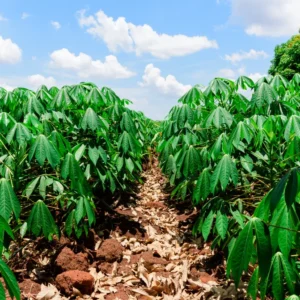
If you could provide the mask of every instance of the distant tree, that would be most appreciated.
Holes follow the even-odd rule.
[[[269,74],[273,75],[280,74],[284,76],[290,80],[295,73],[300,73],[300,34],[295,35],[285,43],[275,46],[275,57],[271,62],[272,64],[269,70]]]

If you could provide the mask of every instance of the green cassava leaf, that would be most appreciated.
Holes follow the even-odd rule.
[[[14,274],[13,273],[1,258],[0,261],[0,273],[4,280],[8,291],[10,295],[13,299],[14,296],[17,300],[21,300],[20,290],[16,279]],[[5,299],[5,296],[4,298],[1,299]]]
[[[242,230],[239,234],[234,246],[234,247],[230,256],[230,261],[229,263],[231,267],[232,274],[236,287],[239,285],[240,279],[243,271],[247,270],[253,251],[253,222],[250,220]]]
[[[259,281],[259,267],[256,267],[256,268],[253,273],[250,279],[247,291],[247,293],[250,297],[251,295],[252,300],[256,300],[257,299],[257,295],[259,286],[258,287]]]
[[[202,228],[202,234],[204,238],[205,242],[206,241],[208,237],[212,227],[212,225],[214,218],[214,214],[212,210],[211,210],[206,218],[203,223]]]
[[[228,184],[230,179],[231,179],[235,186],[237,184],[238,178],[238,173],[235,164],[230,156],[231,155],[225,154],[216,167],[211,178],[211,190],[214,194],[217,184],[220,182],[222,190],[225,190]]]
[[[276,300],[280,300],[283,299],[284,290],[283,289],[283,277],[281,263],[280,257],[281,255],[280,251],[273,256],[272,267],[273,267],[272,278],[272,290],[274,297]]]
[[[29,217],[27,221],[28,226],[28,230],[32,232],[35,236],[39,236],[42,233],[48,240],[52,240],[52,238],[54,234],[58,234],[58,230],[52,215],[45,203],[41,200],[38,200],[35,204],[32,209]]]
[[[226,236],[228,227],[228,218],[226,214],[221,210],[218,210],[216,218],[216,228],[218,233],[221,237],[224,240]]]
[[[194,191],[193,196],[193,200],[196,205],[199,204],[200,200],[206,200],[206,199],[210,193],[210,185],[211,179],[210,170],[207,168],[205,168],[201,173],[197,181]]]
[[[32,139],[32,135],[28,128],[23,124],[21,123],[15,123],[15,124],[11,130],[9,132],[6,137],[6,139],[9,144],[15,139],[21,145],[31,140]]]
[[[20,215],[21,209],[20,203],[14,192],[14,191],[10,183],[7,179],[1,177],[0,182],[0,216],[2,216],[7,222],[10,217],[12,213],[16,219],[18,219]]]
[[[47,159],[50,164],[53,168],[58,165],[58,164],[60,160],[60,155],[58,151],[53,145],[47,138],[45,135],[40,134],[36,139],[32,146],[31,147],[29,153],[29,160],[31,161],[34,155],[38,162],[41,166],[44,165],[45,160]]]

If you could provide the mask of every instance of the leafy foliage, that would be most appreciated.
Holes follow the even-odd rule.
[[[83,234],[88,234],[89,228],[96,225],[98,208],[103,205],[105,197],[112,198],[131,191],[133,184],[141,181],[142,164],[147,158],[149,147],[157,130],[157,124],[144,116],[142,112],[137,112],[129,108],[130,100],[120,99],[111,89],[104,87],[102,89],[91,83],[83,83],[72,86],[65,86],[60,89],[53,87],[49,89],[44,85],[36,92],[23,88],[17,88],[10,92],[0,87],[0,250],[6,251],[6,257],[9,257],[9,241],[13,236],[10,226],[20,229],[21,238],[25,235],[42,236],[50,240],[64,229],[68,235],[75,235],[78,239]],[[20,299],[16,281],[4,261],[0,260],[0,272],[11,295]],[[0,299],[4,292],[0,282]]]
[[[300,72],[300,66],[299,62],[300,58],[300,34],[297,34],[288,40],[287,42],[282,44],[275,47],[274,59],[272,60],[272,64],[269,70],[269,74],[274,75],[279,74],[285,77],[290,80],[296,74]]]
[[[194,225],[193,233],[202,235],[205,241],[213,238],[212,247],[222,248],[227,254],[227,274],[233,278],[237,287],[244,273],[249,273],[249,265],[256,266],[249,283],[248,294],[255,300],[259,292],[262,300],[269,292],[277,299],[283,299],[286,293],[294,294],[299,284],[299,271],[296,267],[299,256],[299,220],[300,216],[299,197],[300,136],[299,109],[300,81],[297,73],[290,82],[281,75],[263,77],[255,83],[249,78],[242,76],[235,81],[219,78],[213,79],[203,92],[196,85],[179,100],[179,105],[172,108],[167,118],[161,126],[161,137],[157,149],[162,170],[169,178],[173,190],[171,195],[178,200],[191,200],[193,204],[200,207],[199,217]],[[251,99],[247,99],[239,91],[251,89]]]

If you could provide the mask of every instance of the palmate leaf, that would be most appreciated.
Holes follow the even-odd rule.
[[[68,237],[69,236],[72,234],[73,227],[77,226],[76,225],[75,214],[75,209],[74,209],[68,214],[65,224],[65,231]]]
[[[195,175],[195,174],[199,169],[201,166],[200,156],[198,150],[196,149],[192,146],[191,145],[186,153],[183,165],[183,173],[185,177],[188,177],[190,175]]]
[[[52,97],[53,99],[59,92],[59,88],[55,86],[54,86],[49,89],[49,93]]]
[[[9,114],[5,112],[0,112],[0,127],[2,134],[7,133],[12,126],[16,123],[16,120]]]
[[[231,90],[230,86],[226,83],[224,79],[220,78],[214,78],[209,84],[209,85],[205,91],[204,94],[208,96],[211,94],[212,94],[217,97],[218,96],[222,96],[220,97],[225,98],[230,94]]]
[[[45,110],[43,106],[39,100],[35,97],[33,97],[29,99],[25,108],[25,113],[30,113],[34,114],[34,113],[40,116],[41,115],[45,112]]]
[[[294,115],[292,115],[286,124],[284,132],[284,137],[286,141],[288,141],[293,137],[300,137],[300,116]]]
[[[55,130],[53,131],[52,131],[50,136],[49,139],[58,151],[59,151],[60,155],[64,155],[68,152],[71,151],[71,147],[69,141],[60,133]]]
[[[125,165],[127,170],[131,173],[133,172],[134,168],[135,167],[133,162],[130,157],[128,158],[126,158],[125,161]]]
[[[252,89],[255,85],[252,79],[248,77],[244,76],[240,76],[236,81],[236,90],[238,90],[240,88],[244,90],[248,89],[247,88],[247,87]]]
[[[252,100],[251,101],[253,106],[257,106],[255,107],[260,108],[266,107],[265,108],[269,105],[274,101],[276,100],[278,95],[277,94],[275,90],[268,84],[264,82],[260,84],[257,89],[252,96]]]
[[[254,217],[252,220],[255,231],[257,248],[258,259],[259,265],[259,269],[260,275],[262,278],[266,278],[269,271],[270,266],[271,262],[270,249],[271,248],[269,232],[268,227],[259,219]]]
[[[253,162],[252,158],[247,154],[248,155],[246,155],[239,160],[241,160],[241,164],[244,169],[248,172],[251,173],[254,165]]]
[[[287,207],[290,208],[296,201],[296,197],[299,191],[298,186],[299,171],[296,168],[291,170],[290,175],[287,182],[285,190],[285,199]]]
[[[228,266],[231,271],[236,287],[238,287],[242,273],[247,270],[254,248],[253,243],[253,222],[249,221],[239,234],[239,235],[236,241],[228,262]]]
[[[53,100],[53,97],[49,92],[46,86],[42,86],[37,92],[36,95],[37,99],[42,101],[43,103],[47,103]]]
[[[221,209],[219,210],[218,210],[216,218],[216,227],[217,231],[220,236],[222,240],[224,240],[226,236],[228,227],[228,218],[226,213]]]
[[[198,86],[194,86],[177,101],[180,102],[184,104],[200,104],[201,99],[203,102],[205,99],[203,92],[200,90]]]
[[[287,88],[289,83],[287,79],[281,75],[280,74],[276,74],[273,78],[271,82],[270,83],[271,86],[278,91],[282,87],[284,92],[286,88]]]
[[[0,232],[5,232],[12,238],[10,239],[14,239],[14,235],[12,230],[7,221],[0,215]],[[2,242],[1,240],[0,243]]]
[[[197,181],[196,185],[194,189],[193,197],[193,201],[195,205],[199,204],[200,200],[206,200],[206,199],[210,193],[210,183],[211,179],[210,170],[209,168],[205,168],[201,173]]]
[[[6,220],[0,215],[0,253],[3,253],[3,248],[5,237],[5,233],[12,239],[14,239],[14,235],[11,228]]]
[[[109,102],[114,104],[116,103],[120,103],[121,100],[120,99],[115,92],[111,89],[107,87],[103,87],[101,90],[104,95],[108,101]]]
[[[26,126],[21,123],[16,123],[13,127],[9,132],[6,137],[6,139],[9,144],[14,140],[15,140],[21,145],[22,145],[26,142],[31,140],[32,139],[32,135]]]
[[[121,129],[128,132],[129,133],[135,134],[136,132],[136,128],[133,121],[131,116],[130,115],[128,111],[126,111],[122,114],[122,118],[120,124]]]
[[[291,249],[292,249],[292,244],[293,236],[290,230],[287,229],[293,229],[294,227],[292,223],[291,217],[291,213],[289,211],[286,206],[282,209],[282,213],[280,219],[278,219],[277,225],[281,227],[283,227],[278,229],[278,244],[279,248],[284,256],[287,258],[289,257]]]
[[[210,210],[210,211],[208,215],[205,219],[202,226],[202,234],[205,241],[206,241],[208,237],[211,230],[214,218],[214,214],[213,210]]]
[[[176,162],[173,155],[170,155],[167,160],[167,161],[163,166],[163,172],[170,177],[172,177],[170,176],[176,172]]]
[[[243,95],[239,93],[235,93],[232,97],[232,103],[236,110],[240,112],[246,112],[250,104],[250,101]]]
[[[130,151],[134,153],[138,153],[140,150],[140,145],[137,139],[131,134],[125,131],[124,131],[122,135],[119,138],[118,144],[118,148],[119,150],[122,149],[124,153],[128,153]]]
[[[285,299],[288,300],[300,300],[300,297],[296,295],[292,295],[287,298]]]
[[[16,279],[14,274],[2,259],[0,257],[0,274],[3,278],[5,282],[7,289],[11,297],[14,298],[14,296],[17,300],[21,300],[21,295],[17,280]],[[3,288],[2,283],[0,283],[1,287],[0,288],[0,297],[2,292],[2,296],[3,294]],[[6,299],[5,294],[4,292],[4,297],[0,299]],[[1,288],[2,286],[2,290]]]
[[[98,130],[101,128],[100,119],[96,113],[92,108],[88,108],[83,116],[81,120],[80,125],[83,130],[89,129],[94,130],[92,131]]]
[[[258,289],[259,275],[259,267],[256,267],[250,279],[247,291],[247,293],[250,297],[251,295],[252,300],[256,300],[257,298]]]
[[[52,240],[52,238],[54,234],[58,234],[58,229],[51,213],[46,205],[42,200],[38,200],[33,207],[30,214],[27,222],[28,226],[28,230],[32,232],[35,236],[38,236],[42,233],[48,240]]]
[[[242,141],[246,141],[248,145],[249,144],[250,144],[254,134],[250,127],[246,124],[244,122],[240,121],[232,132],[230,138],[230,140],[235,147],[236,148],[239,150],[244,151],[243,147],[241,148],[240,144]]]
[[[34,155],[36,159],[41,166],[43,165],[46,159],[47,159],[50,164],[53,168],[58,165],[58,164],[60,160],[60,155],[56,148],[53,145],[47,138],[44,134],[40,134],[36,139],[32,146],[31,147],[28,155],[30,162],[32,159]]]
[[[82,104],[87,95],[88,91],[85,87],[85,86],[80,83],[81,84],[79,84],[72,86],[68,93],[70,97],[74,102],[78,104]]]
[[[283,295],[284,292],[283,287],[283,276],[281,266],[280,255],[282,254],[278,252],[273,256],[272,263],[272,270],[273,268],[272,277],[272,290],[274,297],[276,300],[280,300],[284,298]]]
[[[194,112],[188,104],[184,104],[180,107],[178,107],[177,114],[177,124],[179,129],[184,128],[185,124],[187,123],[192,126],[194,123]]]
[[[89,157],[91,161],[92,161],[95,166],[97,165],[97,162],[100,156],[98,149],[95,146],[94,148],[90,147],[89,146],[88,153]]]
[[[216,161],[217,160],[219,159],[220,155],[227,154],[231,153],[230,152],[230,146],[227,135],[223,132],[224,133],[221,133],[213,145],[210,150],[211,156],[212,159]]]
[[[269,229],[270,231],[271,242],[273,253],[275,253],[278,249],[278,237],[279,231],[278,224],[282,223],[281,222],[281,217],[285,208],[285,202],[283,198],[282,197],[279,203],[276,207],[274,211],[272,211],[271,219],[270,223],[271,225]]]
[[[297,194],[298,194],[298,182],[299,172],[297,168],[293,168],[295,169],[290,170],[279,182],[273,190],[272,193],[271,204],[271,208],[272,212],[275,209],[282,197],[284,192],[285,192],[285,196],[284,196],[287,207],[290,208],[293,203],[295,203]]]
[[[219,129],[220,128],[225,125],[229,127],[231,127],[231,126],[233,122],[233,118],[231,114],[225,109],[219,106],[214,110],[211,113],[208,117],[206,123],[206,127],[208,128],[212,126],[214,126]]]
[[[264,299],[266,294],[268,285],[271,280],[272,291],[275,299],[279,300],[283,299],[284,291],[284,281],[286,282],[290,293],[295,293],[295,285],[297,276],[298,276],[292,266],[287,259],[283,256],[281,252],[278,252],[273,255],[271,262],[270,268],[268,274],[266,278],[262,278],[260,285],[260,289],[261,299]]]
[[[65,108],[72,104],[72,101],[70,96],[69,95],[69,87],[63,87],[57,92],[51,104],[52,107],[61,108]],[[50,88],[49,92],[54,95],[55,91],[51,89]]]
[[[93,104],[100,107],[105,105],[106,103],[107,105],[107,100],[105,96],[98,87],[93,87],[88,94],[86,98],[86,99],[87,104]]]
[[[1,282],[0,283],[0,299],[6,299],[6,293],[3,286]]]
[[[65,179],[70,178],[71,182],[71,189],[78,191],[79,194],[84,195],[90,194],[90,189],[83,172],[80,167],[78,162],[73,154],[69,153],[65,156],[63,163],[61,171],[61,176]]]
[[[289,144],[286,150],[284,157],[287,160],[289,160],[293,162],[298,161],[300,160],[300,137],[295,136],[293,139],[289,140]]]
[[[10,217],[12,213],[13,213],[16,219],[18,219],[21,211],[21,208],[20,203],[14,192],[12,187],[10,183],[7,179],[1,177],[0,182],[0,216],[2,216],[7,222]]]
[[[238,172],[235,164],[232,160],[231,156],[227,154],[225,154],[216,167],[211,178],[211,189],[212,193],[214,193],[216,189],[217,184],[220,182],[222,190],[225,190],[228,184],[230,179],[231,179],[235,186],[237,184],[238,180]]]
[[[295,287],[297,275],[298,275],[288,260],[284,255],[279,255],[281,262],[282,267],[284,275],[287,285],[288,289],[291,294],[295,292]]]
[[[271,199],[270,206],[272,212],[276,207],[280,201],[284,191],[285,187],[290,175],[290,172],[288,172],[285,176],[281,178],[281,179],[274,189],[272,190],[271,195]]]

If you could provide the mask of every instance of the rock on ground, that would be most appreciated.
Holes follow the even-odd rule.
[[[109,262],[120,261],[122,258],[124,249],[122,245],[116,240],[114,239],[106,239],[101,245],[98,251],[97,252],[97,258],[104,261]]]
[[[56,265],[60,271],[66,271],[75,270],[84,271],[88,271],[89,267],[89,263],[87,258],[87,254],[80,253],[76,254],[70,249],[68,247],[64,247],[58,256],[55,262]]]
[[[60,274],[56,277],[56,282],[60,289],[64,291],[67,295],[71,295],[73,291],[73,287],[79,290],[82,294],[85,294],[89,295],[93,292],[94,288],[94,279],[92,275],[83,271],[74,270],[70,271],[67,271]]]

